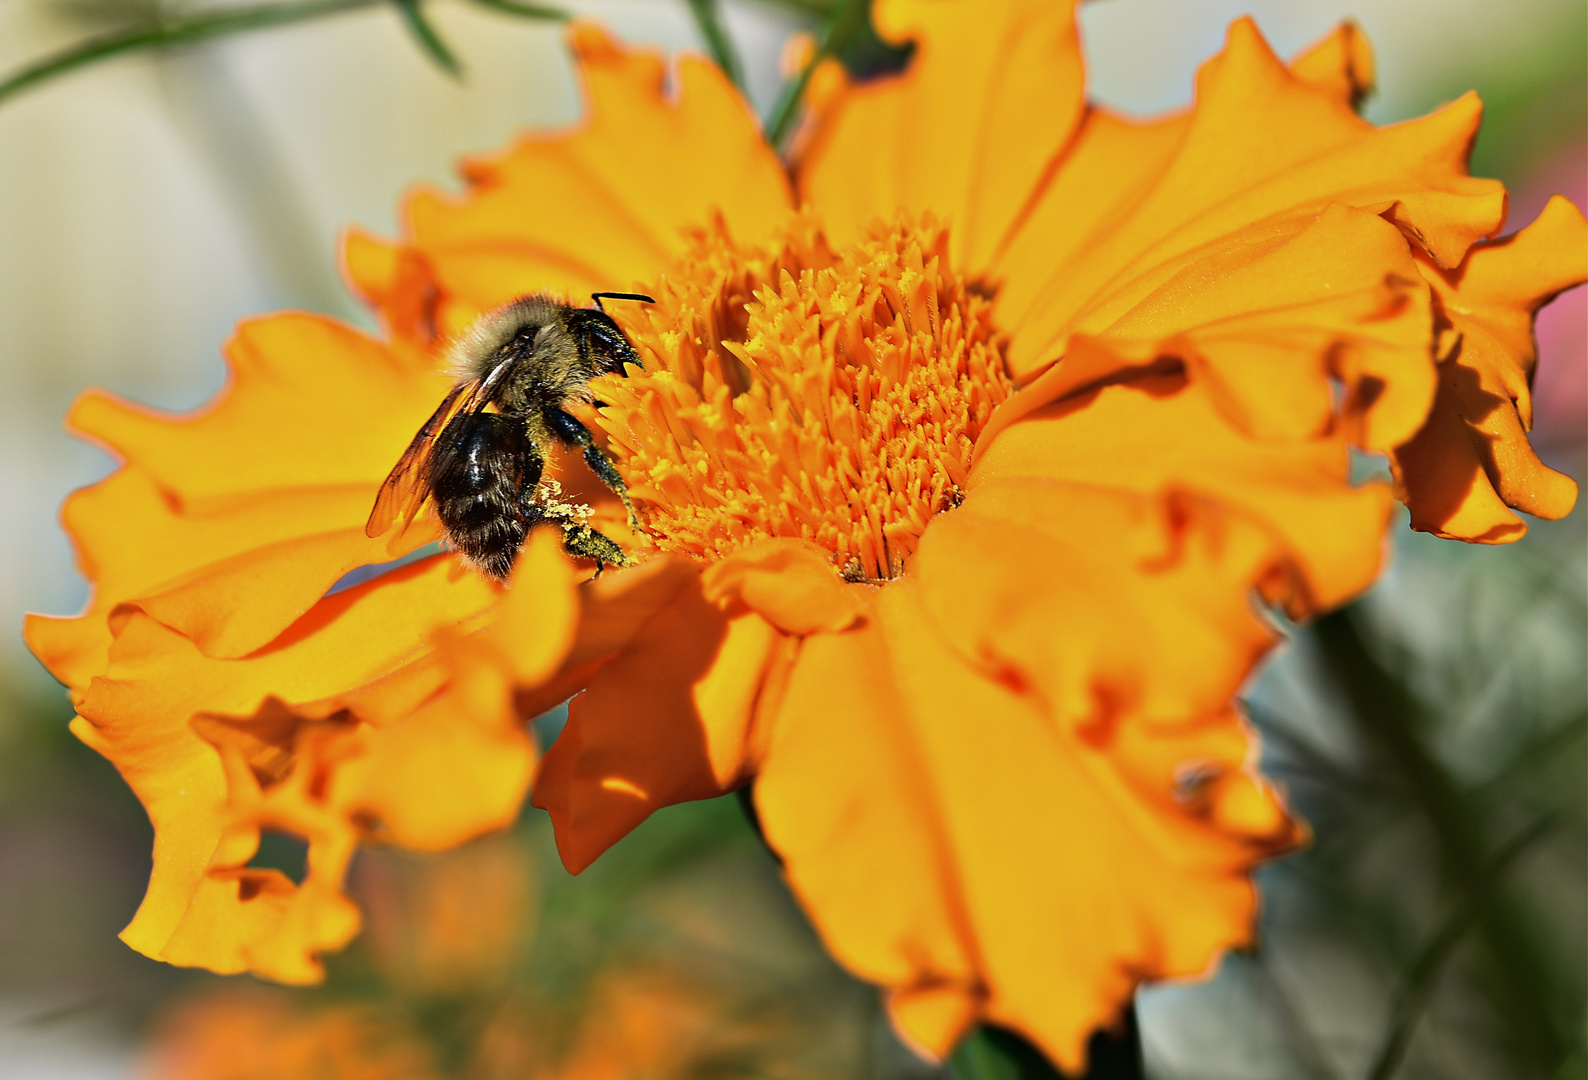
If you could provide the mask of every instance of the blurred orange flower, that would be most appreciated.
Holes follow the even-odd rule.
[[[151,1034],[135,1076],[149,1080],[282,1080],[289,1077],[322,1080],[433,1080],[439,1075],[424,1044],[357,1005],[341,1005],[303,1011],[279,996],[255,990],[215,994],[189,999],[166,1015]]]
[[[1504,542],[1524,528],[1510,508],[1553,518],[1570,510],[1575,485],[1541,466],[1526,443],[1533,311],[1588,273],[1588,224],[1564,199],[1507,240],[1503,188],[1465,173],[1480,106],[1470,95],[1421,120],[1377,129],[1354,114],[1373,67],[1362,36],[1347,26],[1287,67],[1244,20],[1199,75],[1192,109],[1141,123],[1087,104],[1071,5],[1040,0],[881,0],[879,29],[918,46],[904,75],[852,86],[832,64],[819,71],[789,166],[777,159],[742,99],[709,63],[625,51],[589,25],[571,34],[588,106],[580,125],[465,164],[466,195],[414,194],[401,242],[349,235],[347,275],[385,318],[383,342],[308,315],[246,322],[229,347],[232,384],[200,415],[168,418],[91,393],[70,420],[126,463],[64,511],[96,598],[77,619],[31,618],[29,644],[73,693],[78,735],[114,761],[147,807],[158,833],[150,891],[124,939],[162,960],[303,982],[358,928],[341,879],[361,839],[437,849],[513,820],[535,761],[523,720],[575,693],[568,725],[534,780],[568,868],[578,871],[658,807],[753,785],[765,836],[830,950],[855,973],[887,988],[894,1020],[921,1048],[941,1056],[978,1019],[1018,1028],[1068,1070],[1141,980],[1207,972],[1222,950],[1250,942],[1256,901],[1249,870],[1302,834],[1252,765],[1256,749],[1232,699],[1277,637],[1252,598],[1300,620],[1347,601],[1379,573],[1392,490],[1349,481],[1351,447],[1389,454],[1415,526],[1464,539]],[[640,561],[585,583],[551,535],[532,535],[505,592],[441,554],[394,565],[437,536],[433,524],[372,541],[361,530],[377,485],[448,386],[435,360],[448,337],[522,292],[635,288],[659,301],[616,312],[647,367],[599,385],[598,425],[635,498],[645,535],[570,462],[560,479]],[[263,827],[309,840],[305,880],[249,867]]]
[[[591,988],[580,1017],[555,1053],[542,1051],[540,1067],[515,1074],[540,1080],[624,1080],[712,1075],[813,1075],[806,1068],[790,1067],[784,1061],[765,1061],[766,1046],[789,1038],[787,1017],[747,1017],[733,1012],[743,1004],[688,984],[672,972],[619,969],[605,975]],[[514,1075],[504,1070],[491,1074],[492,1061],[485,1064],[487,1075]]]
[[[748,1075],[760,1075],[758,1067],[780,1068],[784,1076],[831,1076],[808,1063],[768,1062],[768,1049],[798,1047],[797,1013],[744,1014],[742,1003],[663,970],[618,967],[609,970],[582,992],[575,1013],[561,1000],[554,1005],[506,998],[489,1002],[486,1023],[461,1060],[443,1069],[435,1038],[412,1001],[335,1002],[291,1000],[279,992],[231,989],[186,997],[159,1019],[149,1036],[133,1074],[136,1080],[437,1080],[445,1076],[477,1080],[626,1080],[697,1076],[737,1065]]]
[[[413,856],[389,849],[365,852],[354,873],[355,894],[363,901],[368,917],[368,954],[390,988],[417,996],[462,995],[498,992],[510,984],[536,931],[539,910],[535,863],[524,846],[509,835],[497,834],[440,854]]]

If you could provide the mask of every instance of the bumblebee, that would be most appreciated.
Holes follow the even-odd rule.
[[[384,534],[400,519],[406,529],[427,501],[432,501],[448,542],[470,566],[498,580],[505,580],[530,529],[544,521],[562,526],[566,551],[604,565],[624,565],[628,558],[615,542],[586,525],[579,514],[544,497],[542,481],[547,449],[553,442],[581,451],[592,472],[620,497],[636,530],[639,526],[623,479],[586,427],[564,407],[593,400],[587,384],[598,375],[624,372],[624,364],[643,366],[634,348],[601,305],[602,298],[655,303],[649,296],[627,293],[595,293],[592,308],[577,308],[542,294],[524,296],[481,318],[452,348],[450,360],[457,382],[413,439],[381,487],[364,531],[370,538]]]

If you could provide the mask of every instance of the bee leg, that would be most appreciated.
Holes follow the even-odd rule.
[[[573,556],[593,560],[597,563],[596,573],[597,577],[607,565],[622,567],[630,564],[630,559],[618,544],[585,524],[563,524],[563,541],[565,550]]]
[[[582,450],[585,461],[598,478],[618,496],[627,510],[630,527],[637,533],[644,532],[628,494],[626,482],[611,461],[596,443],[590,431],[579,420],[560,409],[552,408],[546,410],[546,422],[559,441]]]

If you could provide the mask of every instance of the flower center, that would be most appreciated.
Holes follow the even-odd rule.
[[[977,436],[1010,387],[989,297],[973,290],[949,265],[947,230],[928,218],[876,226],[855,246],[835,252],[809,213],[760,246],[735,245],[721,224],[693,236],[690,252],[651,290],[656,305],[628,305],[615,314],[644,360],[646,370],[593,381],[612,458],[627,483],[650,544],[710,561],[763,537],[797,537],[825,547],[850,581],[898,576],[932,515],[958,504]]]

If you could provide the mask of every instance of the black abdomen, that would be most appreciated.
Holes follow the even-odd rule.
[[[443,434],[443,442],[458,437],[457,450],[439,468],[430,485],[437,513],[454,548],[485,573],[500,580],[505,579],[528,532],[535,507],[531,501],[543,468],[543,461],[528,434],[522,420],[493,412],[456,416],[447,426],[462,429]]]

